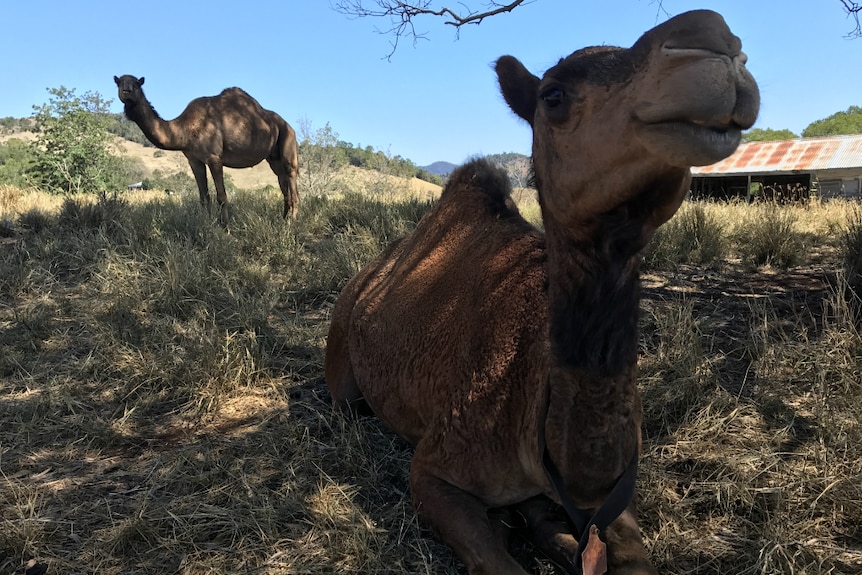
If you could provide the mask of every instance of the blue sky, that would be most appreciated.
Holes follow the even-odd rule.
[[[404,41],[388,62],[391,38],[375,32],[389,23],[372,19],[350,19],[332,9],[329,0],[246,1],[150,0],[144,2],[30,0],[4,3],[0,52],[0,116],[29,117],[33,105],[47,102],[49,86],[74,88],[78,94],[92,90],[113,101],[112,110],[121,112],[112,76],[126,74],[146,77],[145,95],[165,119],[176,117],[193,97],[215,94],[227,86],[241,86],[267,108],[277,111],[298,130],[301,124],[316,130],[328,123],[342,140],[400,155],[424,166],[438,159],[458,163],[473,155],[509,152],[530,153],[530,129],[508,110],[497,89],[492,63],[504,53],[516,56],[537,75],[579,47],[602,44],[630,46],[642,32],[674,14],[695,8],[711,8],[721,13],[741,40],[762,93],[762,111],[756,127],[801,131],[811,122],[862,102],[862,40],[848,40],[843,36],[853,27],[837,0],[704,0],[700,2],[663,0],[663,12],[654,0],[539,0],[461,31],[459,40],[451,27],[431,19],[416,22],[419,29],[428,33],[429,41]],[[474,7],[485,0],[469,0]]]

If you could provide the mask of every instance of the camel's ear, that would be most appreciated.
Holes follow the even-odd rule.
[[[510,107],[515,113],[532,125],[537,104],[539,79],[528,71],[519,60],[511,56],[503,56],[497,60],[495,68],[498,76],[498,80],[502,94]]]
[[[145,79],[144,77],[140,77],[138,81],[139,85],[143,86]]]

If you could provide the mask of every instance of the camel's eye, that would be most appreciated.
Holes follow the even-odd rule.
[[[563,101],[565,94],[561,87],[552,87],[542,92],[541,97],[547,107],[551,109],[558,107]]]

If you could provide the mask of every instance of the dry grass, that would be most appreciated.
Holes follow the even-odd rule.
[[[0,217],[11,222],[0,249],[0,574],[47,567],[49,574],[248,573],[464,573],[453,553],[418,525],[410,506],[407,482],[410,448],[373,419],[347,420],[332,413],[321,376],[330,305],[348,278],[392,239],[410,230],[429,204],[420,199],[392,201],[388,187],[373,197],[350,194],[337,198],[304,198],[298,221],[286,224],[277,216],[278,192],[238,193],[234,199],[235,221],[227,235],[200,211],[195,198],[138,195],[62,201],[31,191],[1,188]],[[800,237],[798,260],[790,266],[746,260],[741,246],[762,212],[745,206],[717,204],[701,208],[728,241],[722,256],[705,265],[684,259],[651,268],[645,278],[641,371],[645,413],[643,466],[639,484],[642,524],[651,554],[662,573],[852,574],[862,572],[862,345],[856,311],[840,284],[845,231],[853,211],[843,203],[792,209],[792,232]],[[517,555],[533,573],[555,573],[554,568],[522,545]]]

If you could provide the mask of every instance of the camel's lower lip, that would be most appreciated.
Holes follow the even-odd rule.
[[[671,154],[678,154],[682,163],[694,166],[701,165],[708,165],[719,161],[731,155],[736,149],[741,141],[741,128],[735,125],[719,126],[713,126],[686,121],[668,121],[646,125],[646,133],[649,139],[654,141]]]

